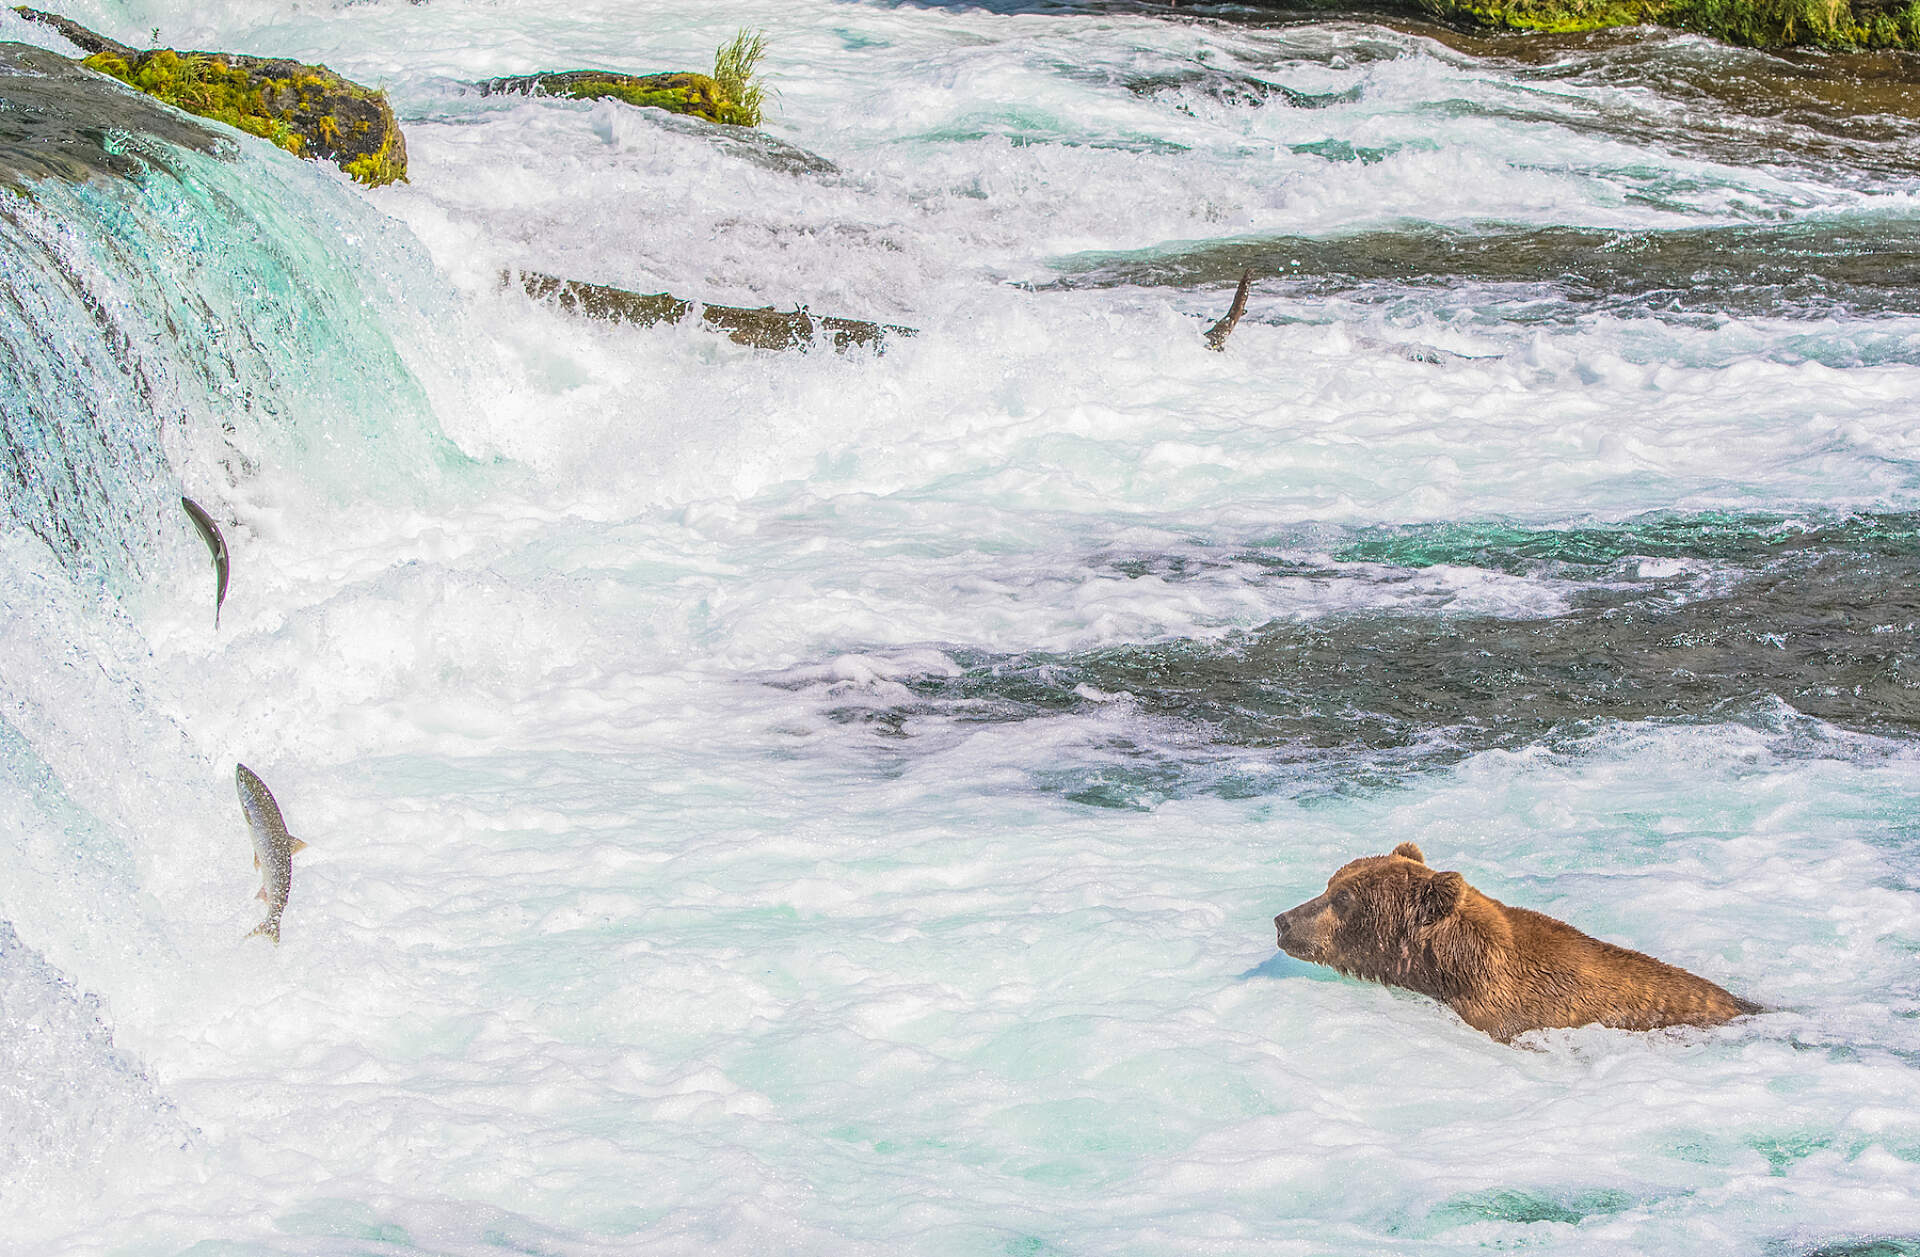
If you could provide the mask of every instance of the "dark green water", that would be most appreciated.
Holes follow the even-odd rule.
[[[1307,776],[1337,787],[1388,781],[1481,751],[1541,745],[1572,751],[1590,734],[1636,721],[1849,731],[1906,740],[1920,731],[1920,516],[1879,514],[1804,524],[1769,515],[1656,518],[1627,525],[1544,530],[1492,523],[1361,530],[1338,536],[1328,556],[1278,544],[1202,555],[1112,556],[1102,562],[1119,575],[1181,583],[1228,564],[1243,576],[1354,582],[1381,607],[1270,622],[1221,634],[1069,653],[956,653],[960,674],[909,679],[910,702],[826,701],[833,720],[873,735],[873,752],[892,757],[944,746],[968,727],[1082,718],[1086,733],[1069,760],[1035,773],[1036,783],[1093,804],[1126,806],[1189,793],[1259,794]],[[1548,615],[1464,613],[1398,596],[1414,573],[1440,564],[1504,573],[1555,591],[1559,608]]]
[[[1058,276],[1047,287],[1073,289],[1119,286],[1232,289],[1244,269],[1252,270],[1262,298],[1319,299],[1336,296],[1367,302],[1396,301],[1410,290],[1476,288],[1459,299],[1504,306],[1508,317],[1523,321],[1565,320],[1601,310],[1640,314],[1724,314],[1787,319],[1920,312],[1920,225],[1910,220],[1839,219],[1649,231],[1486,225],[1469,230],[1417,224],[1320,237],[1283,236],[1162,246],[1134,252],[1081,254],[1057,260]]]

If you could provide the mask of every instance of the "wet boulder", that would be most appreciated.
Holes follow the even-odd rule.
[[[0,77],[6,80],[5,108],[0,110],[0,186],[24,193],[38,180],[53,178],[76,183],[102,178],[129,178],[157,168],[168,169],[170,147],[211,154],[229,143],[205,125],[143,97],[113,88],[69,58],[43,48],[0,41]],[[0,220],[5,220],[9,210],[0,206]]]
[[[14,10],[21,16],[47,24],[88,54],[84,64],[186,112],[225,123],[303,157],[332,160],[356,180],[373,187],[405,179],[407,166],[404,137],[384,93],[360,86],[319,65],[246,54],[159,49],[137,50],[98,34],[66,18],[24,7]]]

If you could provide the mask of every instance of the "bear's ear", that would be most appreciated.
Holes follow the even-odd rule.
[[[1457,872],[1436,873],[1416,889],[1415,915],[1420,925],[1430,925],[1440,921],[1458,908],[1465,886],[1463,877]]]
[[[1409,841],[1401,843],[1393,849],[1392,855],[1403,857],[1421,864],[1425,864],[1424,855],[1420,847]]]

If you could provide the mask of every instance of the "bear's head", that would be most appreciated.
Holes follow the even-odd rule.
[[[1432,871],[1417,845],[1403,841],[1390,855],[1358,858],[1334,872],[1322,894],[1274,918],[1279,948],[1297,959],[1327,965],[1348,975],[1412,989],[1442,1000],[1452,999],[1473,976],[1478,931],[1466,929],[1460,913],[1473,893],[1459,873]]]

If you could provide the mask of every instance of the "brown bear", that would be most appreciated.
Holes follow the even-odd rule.
[[[1389,855],[1354,859],[1330,877],[1325,893],[1275,917],[1279,948],[1297,959],[1328,965],[1346,974],[1416,991],[1450,1005],[1468,1024],[1505,1043],[1530,1030],[1598,1024],[1619,1029],[1642,1030],[1678,1025],[1707,1026],[1764,1010],[1706,980],[1638,952],[1600,941],[1544,914],[1499,903],[1466,884],[1460,873],[1429,870],[1419,847],[1407,841]]]

